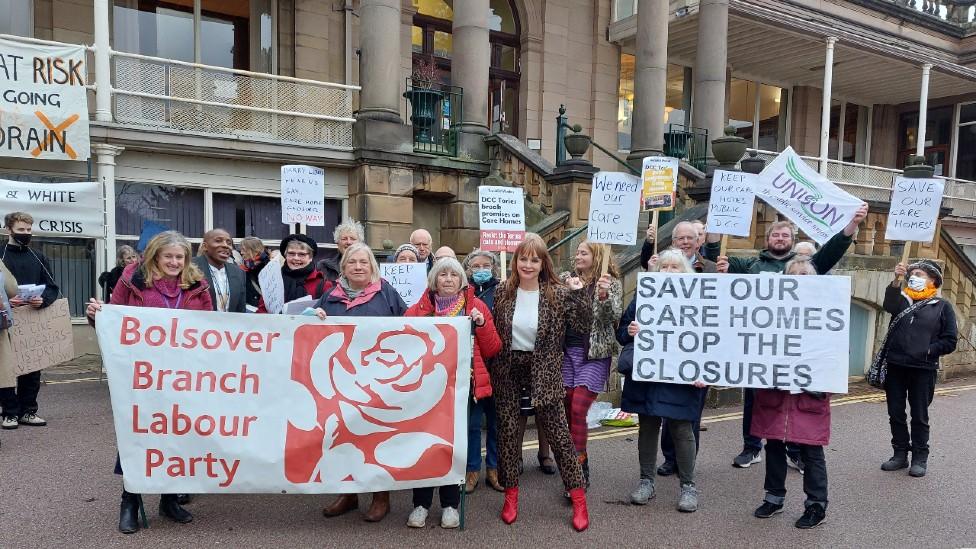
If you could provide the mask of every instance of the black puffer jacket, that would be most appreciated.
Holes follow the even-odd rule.
[[[957,328],[955,315],[951,304],[942,298],[935,298],[903,318],[889,335],[886,342],[887,360],[890,365],[935,370],[939,368],[939,357],[954,352],[957,342]],[[889,285],[886,289],[883,307],[893,318],[911,305],[910,299],[904,295],[899,287]]]

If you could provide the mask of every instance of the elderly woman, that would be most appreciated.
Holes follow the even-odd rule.
[[[682,512],[696,512],[698,507],[698,493],[695,483],[695,469],[697,450],[692,424],[700,418],[701,393],[706,385],[700,382],[690,385],[654,382],[632,381],[634,337],[639,333],[639,326],[635,319],[637,300],[636,295],[621,318],[617,332],[617,340],[624,347],[620,355],[617,370],[627,379],[623,387],[621,405],[622,411],[639,414],[638,454],[640,469],[640,478],[637,486],[630,496],[631,503],[644,506],[655,494],[654,477],[662,419],[667,419],[675,449],[677,468],[680,484],[680,492],[677,509]],[[656,271],[671,273],[695,273],[694,268],[683,252],[676,249],[670,249],[660,254],[655,265]]]
[[[326,280],[322,273],[315,268],[312,262],[317,248],[317,243],[311,238],[302,234],[292,234],[281,241],[279,248],[284,258],[284,263],[281,268],[284,291],[284,302],[287,303],[303,297],[310,296],[314,299],[318,299],[334,285],[331,281]],[[263,298],[259,302],[257,312],[262,313],[267,312]]]
[[[768,518],[782,512],[786,496],[787,450],[788,443],[798,451],[804,464],[803,489],[807,496],[804,515],[795,522],[795,527],[802,529],[814,528],[825,520],[827,503],[827,473],[824,448],[829,442],[830,430],[830,413],[829,394],[805,391],[794,394],[788,391],[773,389],[755,389],[751,421],[751,435],[766,440],[765,488],[766,493],[763,503],[753,512],[756,518]],[[784,275],[818,275],[817,269],[808,255],[798,255],[786,264]]]
[[[141,307],[149,307],[201,311],[213,311],[213,305],[203,273],[191,261],[191,246],[182,235],[174,231],[166,231],[155,236],[146,247],[143,263],[133,263],[126,267],[112,295],[111,304]],[[123,487],[118,530],[127,535],[139,530],[138,514],[142,503],[141,495],[127,492]],[[162,494],[160,501],[160,514],[178,523],[187,523],[193,520],[192,515],[181,506],[176,494]],[[103,302],[92,297],[86,311],[89,322],[93,325]],[[123,474],[120,462],[117,458],[115,474]]]
[[[393,263],[419,263],[419,251],[412,244],[406,243],[397,248],[392,257]]]
[[[124,270],[127,266],[139,261],[139,257],[134,248],[128,245],[121,245],[117,251],[117,264],[112,270],[104,272],[98,277],[98,284],[102,289],[106,301],[110,301],[112,292],[120,279]]]
[[[937,264],[923,260],[906,266],[900,262],[895,269],[896,278],[886,289],[883,306],[892,318],[878,358],[887,363],[887,370],[884,382],[894,455],[880,467],[886,472],[909,468],[908,453],[911,449],[911,466],[908,474],[916,478],[926,475],[929,452],[929,422],[928,409],[933,399],[940,356],[952,353],[957,345],[957,325],[953,309],[950,303],[941,298],[940,291],[943,281],[942,271]],[[910,432],[906,415],[906,398],[910,407],[911,427]],[[902,290],[900,279],[907,277],[906,287]]]
[[[333,234],[337,248],[338,256],[326,258],[319,262],[316,269],[321,272],[327,281],[335,281],[340,277],[341,273],[339,266],[339,262],[342,256],[349,246],[356,243],[361,243],[365,241],[364,229],[361,223],[353,219],[348,219],[336,227]]]
[[[482,461],[482,430],[485,429],[485,465],[486,469],[485,480],[487,485],[498,492],[504,490],[499,482],[498,475],[497,424],[494,397],[477,399],[469,398],[468,434],[468,458],[466,471],[465,488],[466,493],[473,493],[478,486]],[[470,288],[473,288],[474,295],[493,311],[495,300],[495,293],[499,283],[497,276],[497,261],[493,252],[475,249],[465,257],[464,265]]]
[[[339,266],[342,273],[331,290],[322,295],[315,305],[317,316],[323,320],[331,316],[403,316],[408,309],[395,289],[387,282],[380,278],[379,267],[372,252],[368,246],[362,243],[356,243],[349,246],[342,256]],[[389,492],[378,492],[373,494],[372,502],[364,517],[367,522],[378,522],[388,514],[390,506]],[[357,509],[359,504],[357,494],[344,494],[322,511],[325,517],[335,517]]]
[[[514,252],[512,274],[496,294],[495,318],[503,349],[490,366],[499,424],[500,480],[505,489],[505,499],[501,517],[506,524],[513,524],[518,517],[519,471],[522,450],[519,428],[519,401],[523,388],[527,388],[536,412],[537,427],[546,432],[553,448],[565,488],[571,497],[573,509],[572,524],[577,531],[588,529],[589,522],[582,470],[570,437],[562,401],[564,395],[560,372],[563,359],[563,339],[569,325],[582,332],[590,327],[580,322],[587,304],[582,295],[583,290],[570,290],[558,280],[544,240],[530,232]]]
[[[622,312],[622,287],[618,270],[608,245],[584,241],[578,245],[574,263],[574,271],[561,273],[560,279],[571,288],[583,289],[582,295],[587,304],[580,321],[586,328],[583,332],[568,326],[565,338],[562,375],[565,392],[564,402],[571,436],[580,461],[586,487],[590,485],[590,473],[587,452],[587,426],[586,417],[590,407],[600,392],[605,390],[609,376],[612,357],[616,355],[619,349],[615,336],[615,328]],[[601,275],[601,268],[606,259],[608,272]]]
[[[471,396],[475,402],[490,398],[493,393],[485,360],[493,358],[501,349],[501,342],[496,331],[490,309],[484,302],[476,297],[474,290],[468,283],[462,265],[455,258],[446,258],[436,262],[428,274],[428,287],[430,291],[425,293],[418,302],[408,309],[405,316],[432,316],[445,317],[470,316],[474,329],[472,384]],[[441,528],[455,528],[459,526],[458,506],[460,502],[460,490],[457,484],[439,487],[440,504],[442,509]],[[407,521],[407,527],[424,528],[429,510],[432,504],[434,487],[413,489],[413,509]]]

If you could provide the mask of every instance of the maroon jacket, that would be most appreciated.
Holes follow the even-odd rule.
[[[473,370],[472,375],[474,399],[479,400],[492,396],[492,388],[489,374],[485,362],[497,355],[501,349],[501,342],[495,327],[490,309],[479,299],[475,297],[473,287],[469,286],[464,289],[465,307],[465,313],[469,315],[472,309],[476,308],[481,312],[485,319],[484,325],[474,330],[473,363]],[[424,293],[420,300],[408,309],[404,315],[408,317],[435,316],[435,307],[431,291]]]
[[[143,307],[158,307],[157,303],[160,299],[156,290],[147,286],[141,268],[141,263],[135,263],[126,267],[111,296],[110,304]],[[202,279],[186,289],[179,307],[181,310],[214,311],[206,280]],[[89,324],[95,326],[95,319],[89,318]]]
[[[784,441],[817,446],[825,446],[829,444],[830,432],[830,407],[829,396],[821,399],[806,393],[792,394],[787,391],[771,389],[756,389],[752,413],[751,434],[759,438]]]

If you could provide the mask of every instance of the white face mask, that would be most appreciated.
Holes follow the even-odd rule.
[[[927,285],[927,280],[923,278],[916,276],[911,276],[907,282],[908,287],[914,291],[921,291],[925,289]]]

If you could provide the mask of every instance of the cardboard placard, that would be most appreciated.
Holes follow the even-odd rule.
[[[641,202],[643,211],[669,211],[674,209],[676,191],[680,161],[676,158],[661,156],[650,156],[643,159],[641,177],[642,183]]]
[[[69,304],[65,297],[53,302],[50,306],[41,309],[25,306],[14,308],[14,325],[8,330],[14,358],[13,367],[14,373],[18,376],[37,371],[56,365],[74,358],[73,337]]]
[[[525,237],[525,219],[524,198],[522,189],[517,187],[489,186],[479,186],[479,195],[480,249],[490,251],[514,251]]]
[[[33,233],[38,234],[77,237],[105,238],[102,189],[100,184],[91,182],[55,183],[35,183],[0,179],[0,212],[8,213],[18,211],[29,212],[34,219]],[[0,107],[0,123],[6,122],[3,119],[4,112]],[[6,130],[0,125],[0,135]]]
[[[427,277],[427,263],[385,263],[380,265],[380,272],[381,278],[387,281],[398,293],[407,305],[411,306],[419,300],[427,289],[428,284]]]

